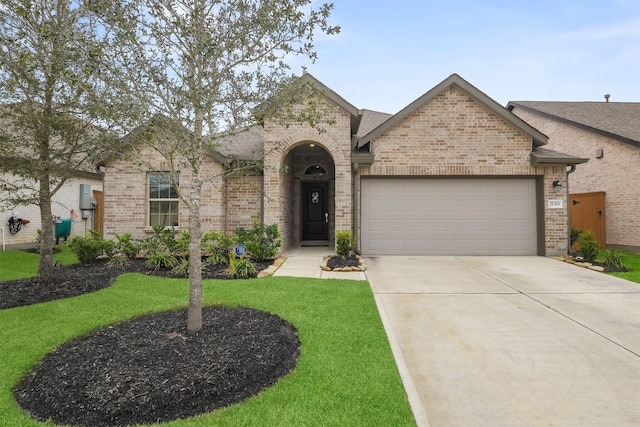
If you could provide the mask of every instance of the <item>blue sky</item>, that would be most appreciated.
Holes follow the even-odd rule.
[[[337,0],[333,0],[334,10],[329,22],[342,26],[340,35],[315,37],[319,60],[307,67],[309,72],[358,108],[395,113],[453,73],[458,74],[502,105],[511,100],[578,101],[603,101],[606,93],[611,94],[611,101],[640,102],[640,0]]]

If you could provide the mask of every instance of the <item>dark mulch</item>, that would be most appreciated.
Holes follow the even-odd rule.
[[[143,423],[163,422],[204,413],[239,402],[272,385],[294,368],[298,358],[300,345],[295,327],[275,315],[248,308],[217,307],[204,308],[202,330],[196,334],[186,335],[186,311],[167,312],[146,316],[109,327],[65,344],[46,357],[14,390],[15,400],[38,420],[82,426],[122,426]],[[0,282],[0,302],[2,309],[75,296],[110,286],[121,273],[134,272],[172,277],[169,271],[150,271],[143,260],[135,260],[122,267],[115,267],[105,262],[57,267],[55,276],[49,281],[42,281],[37,278]],[[207,269],[203,273],[203,278],[228,278],[224,269]],[[268,262],[257,265],[258,272],[268,266]]]
[[[336,255],[330,257],[327,261],[327,267],[333,269],[347,267],[356,267],[360,265],[360,260],[354,255],[346,257]]]
[[[71,341],[49,354],[14,390],[15,398],[35,419],[63,424],[98,427],[103,426],[122,426],[143,423],[164,422],[209,412],[241,401],[271,386],[295,367],[299,354],[299,343],[296,328],[277,316],[256,309],[216,306],[203,309],[204,329],[197,334],[187,336],[181,326],[186,324],[186,311],[167,312],[146,316],[119,324]]]
[[[146,265],[143,259],[130,260],[123,266],[115,266],[103,261],[92,264],[78,264],[55,267],[54,276],[51,280],[45,281],[36,277],[0,282],[0,309],[4,309],[28,305],[77,296],[85,293],[94,292],[112,285],[120,274],[135,272],[166,277],[180,277],[168,270],[162,270],[154,271]],[[203,279],[230,279],[224,266],[216,267],[207,265],[203,270]],[[272,263],[269,261],[256,264],[257,273],[266,268]]]

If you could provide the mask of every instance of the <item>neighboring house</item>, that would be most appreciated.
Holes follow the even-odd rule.
[[[572,223],[578,228],[593,229],[600,237],[601,242],[609,247],[629,249],[640,251],[640,158],[640,103],[602,102],[553,102],[513,101],[508,104],[509,110],[549,137],[547,147],[576,156],[590,159],[588,163],[578,168],[569,178],[570,205]]]
[[[353,230],[359,252],[368,255],[388,254],[489,255],[561,255],[568,251],[568,219],[566,194],[557,187],[566,188],[566,168],[586,160],[545,149],[547,137],[498,104],[459,76],[454,74],[396,114],[392,115],[358,109],[311,76],[306,73],[303,78],[316,89],[317,97],[330,108],[332,125],[320,132],[305,124],[284,127],[269,121],[229,140],[204,161],[208,171],[217,171],[218,179],[203,188],[202,205],[202,229],[231,232],[238,226],[250,226],[252,222],[277,223],[282,234],[283,248],[304,245],[333,245],[335,230]],[[173,225],[181,229],[188,229],[188,213],[166,181],[167,166],[162,157],[141,145],[141,156],[151,167],[141,171],[132,160],[114,160],[105,164],[104,233],[107,238],[127,232],[141,238],[149,233],[153,224]],[[263,159],[262,167],[242,175],[223,173],[232,163],[244,160]],[[188,170],[180,170],[178,186],[187,191],[190,179]]]
[[[100,206],[103,186],[103,177],[101,173],[83,172],[78,172],[78,176],[69,180],[65,184],[52,198],[52,214],[63,219],[71,219],[70,236],[83,236],[88,234],[90,230],[100,229],[101,223],[100,215],[102,211]],[[33,205],[15,207],[0,203],[0,224],[2,244],[2,249],[27,248],[34,247],[38,235],[38,231],[41,227],[40,210],[39,206]],[[30,222],[22,225],[19,231],[15,234],[11,232],[8,220],[13,214]],[[19,178],[11,176],[4,176],[8,179],[18,182]],[[64,241],[61,237],[60,242]]]

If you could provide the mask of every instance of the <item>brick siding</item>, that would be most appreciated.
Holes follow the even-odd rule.
[[[617,140],[516,107],[514,113],[549,137],[549,142],[546,148],[589,159],[587,163],[578,165],[576,171],[569,176],[569,192],[574,193],[605,192],[606,227],[607,245],[630,247],[640,251],[640,191],[637,185],[640,179],[640,148]],[[603,149],[603,158],[596,158],[596,151]]]
[[[371,143],[375,161],[371,166],[360,167],[361,176],[465,176],[469,177],[496,176],[543,177],[544,197],[545,215],[545,255],[566,255],[568,243],[567,235],[567,213],[566,194],[553,192],[552,185],[553,180],[560,180],[566,188],[564,167],[554,167],[530,166],[531,137],[525,135],[458,88],[452,85]],[[563,207],[559,209],[546,209],[548,199],[562,199]]]

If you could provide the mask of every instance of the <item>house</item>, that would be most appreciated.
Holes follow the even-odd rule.
[[[33,248],[39,236],[38,230],[42,229],[40,210],[38,199],[39,183],[34,180],[26,180],[18,174],[10,172],[26,163],[30,165],[36,162],[37,155],[28,155],[36,144],[24,143],[30,137],[15,124],[22,115],[15,113],[17,109],[24,108],[18,104],[0,104],[0,182],[5,189],[0,189],[0,237],[3,250],[8,249]],[[102,219],[101,199],[103,186],[103,174],[93,168],[90,162],[68,162],[65,157],[57,157],[59,162],[75,168],[64,173],[70,176],[51,199],[51,211],[53,216],[59,218],[56,222],[60,222],[68,227],[70,222],[69,236],[65,231],[60,237],[89,235],[89,230],[100,230]],[[72,151],[53,141],[51,152],[58,153]],[[15,199],[32,203],[27,205],[20,203]],[[83,146],[77,141],[73,141],[78,146]],[[79,152],[77,158],[84,158]],[[58,231],[63,231],[57,226]]]
[[[547,147],[590,160],[569,176],[571,222],[576,228],[594,230],[602,244],[612,248],[627,249],[640,252],[640,189],[637,184],[640,180],[640,103],[606,102],[551,102],[513,101],[508,104],[509,110],[549,137]]]
[[[84,236],[89,234],[89,230],[99,229],[102,222],[100,216],[102,207],[96,204],[100,202],[103,187],[102,174],[98,172],[89,172],[79,171],[77,176],[68,180],[58,192],[52,197],[52,215],[71,222],[70,236]],[[0,228],[2,233],[0,237],[3,250],[10,249],[33,248],[38,237],[38,230],[42,230],[39,206],[34,204],[26,206],[10,206],[6,203],[0,203]],[[17,229],[10,226],[10,218],[14,215],[26,222]],[[4,174],[4,179],[17,182],[20,178]]]
[[[333,245],[335,230],[353,230],[358,252],[367,255],[391,254],[486,255],[561,255],[568,251],[568,220],[566,192],[567,166],[583,163],[583,159],[544,148],[548,138],[455,73],[394,115],[359,109],[307,73],[302,78],[315,89],[316,97],[329,109],[332,123],[321,132],[304,123],[286,127],[267,119],[261,126],[231,138],[203,162],[216,178],[202,189],[202,228],[232,232],[236,226],[249,226],[254,220],[278,224],[284,248],[303,245]],[[104,199],[104,233],[107,238],[127,232],[143,238],[154,224],[174,225],[181,229],[188,228],[188,213],[167,181],[167,166],[161,156],[142,146],[139,153],[148,166],[146,170],[137,169],[135,160],[116,159],[105,164]],[[225,168],[244,159],[262,159],[262,167],[243,174],[224,174]],[[189,171],[180,170],[177,185],[187,190],[190,180]]]

